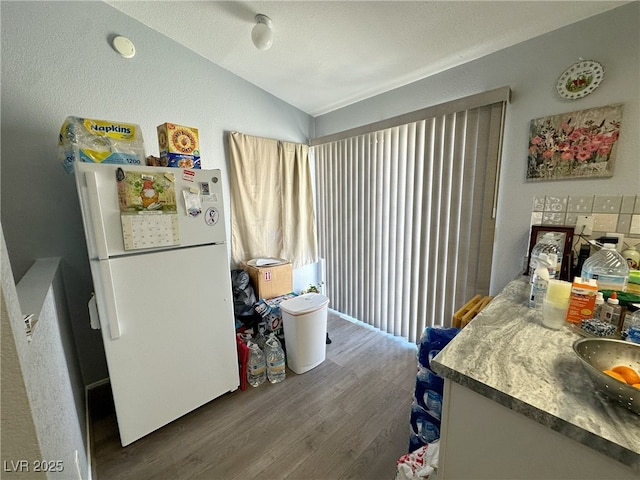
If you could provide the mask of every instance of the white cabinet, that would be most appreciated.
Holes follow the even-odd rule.
[[[627,466],[533,420],[450,380],[445,379],[438,480],[532,480],[551,479],[574,480],[638,480],[639,475]]]

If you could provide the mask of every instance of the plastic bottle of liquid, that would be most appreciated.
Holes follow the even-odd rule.
[[[593,319],[602,320],[602,308],[604,304],[604,297],[602,293],[603,292],[597,292],[593,314]]]
[[[550,237],[550,247],[546,248],[546,253],[548,254],[551,261],[552,261],[552,266],[548,268],[550,268],[550,272],[555,280],[560,278],[564,247],[564,236],[557,232],[546,232],[551,234]],[[553,263],[554,258],[556,263]]]
[[[550,276],[548,268],[550,264],[549,256],[545,253],[539,253],[537,262],[538,266],[534,271],[531,283],[531,287],[528,308],[541,309],[547,291],[548,283]]]
[[[640,344],[640,310],[636,310],[635,312],[629,313],[625,316],[624,322],[621,333],[622,339],[631,342]]]
[[[559,272],[557,266],[557,261],[560,256],[560,252],[557,244],[556,235],[554,232],[546,232],[543,236],[533,248],[530,257],[529,270],[530,282],[532,282],[534,272],[538,265],[540,256],[542,253],[546,254],[548,259],[552,260],[548,268],[550,274],[550,278],[559,278]]]
[[[598,284],[598,290],[611,290],[626,291],[629,272],[629,268],[627,263],[623,257],[616,251],[614,244],[605,243],[601,250],[590,256],[583,264],[581,275],[582,279],[596,279]]]
[[[285,362],[285,355],[280,343],[273,332],[266,341],[265,346],[265,351],[267,370],[267,376],[270,383],[278,383],[283,381],[286,377]]]
[[[603,306],[601,311],[603,316],[602,320],[618,328],[622,309],[617,298],[617,293],[614,291]]]
[[[247,365],[247,381],[251,386],[256,387],[265,382],[266,378],[266,367],[265,356],[256,343],[250,341],[247,345],[249,349],[249,357]]]
[[[559,279],[560,273],[560,266],[558,263],[559,253],[559,249],[555,245],[551,245],[545,249],[545,251],[549,260],[547,266],[548,272],[549,270],[550,279]]]

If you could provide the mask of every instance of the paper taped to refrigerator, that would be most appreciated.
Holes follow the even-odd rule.
[[[131,250],[172,246],[180,244],[177,215],[122,215],[122,219],[123,235],[125,250]]]
[[[128,171],[119,167],[116,172],[116,176],[125,250],[130,250],[180,245],[175,188],[171,177],[162,172],[144,171]]]

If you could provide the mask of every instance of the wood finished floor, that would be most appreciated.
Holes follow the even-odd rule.
[[[93,480],[143,480],[147,479],[190,480],[325,480],[344,479],[393,480],[397,458],[407,452],[410,410],[416,374],[416,349],[414,345],[329,313],[328,329],[332,342],[327,348],[327,358],[320,366],[299,376],[287,369],[286,381],[274,385],[267,383],[255,388],[229,393],[124,448],[120,445],[115,415],[108,386],[90,394]]]

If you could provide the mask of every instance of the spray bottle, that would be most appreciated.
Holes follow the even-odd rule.
[[[535,309],[541,309],[547,290],[549,280],[551,277],[549,270],[551,263],[547,253],[540,253],[537,259],[537,264],[532,276],[530,294],[528,306]]]

